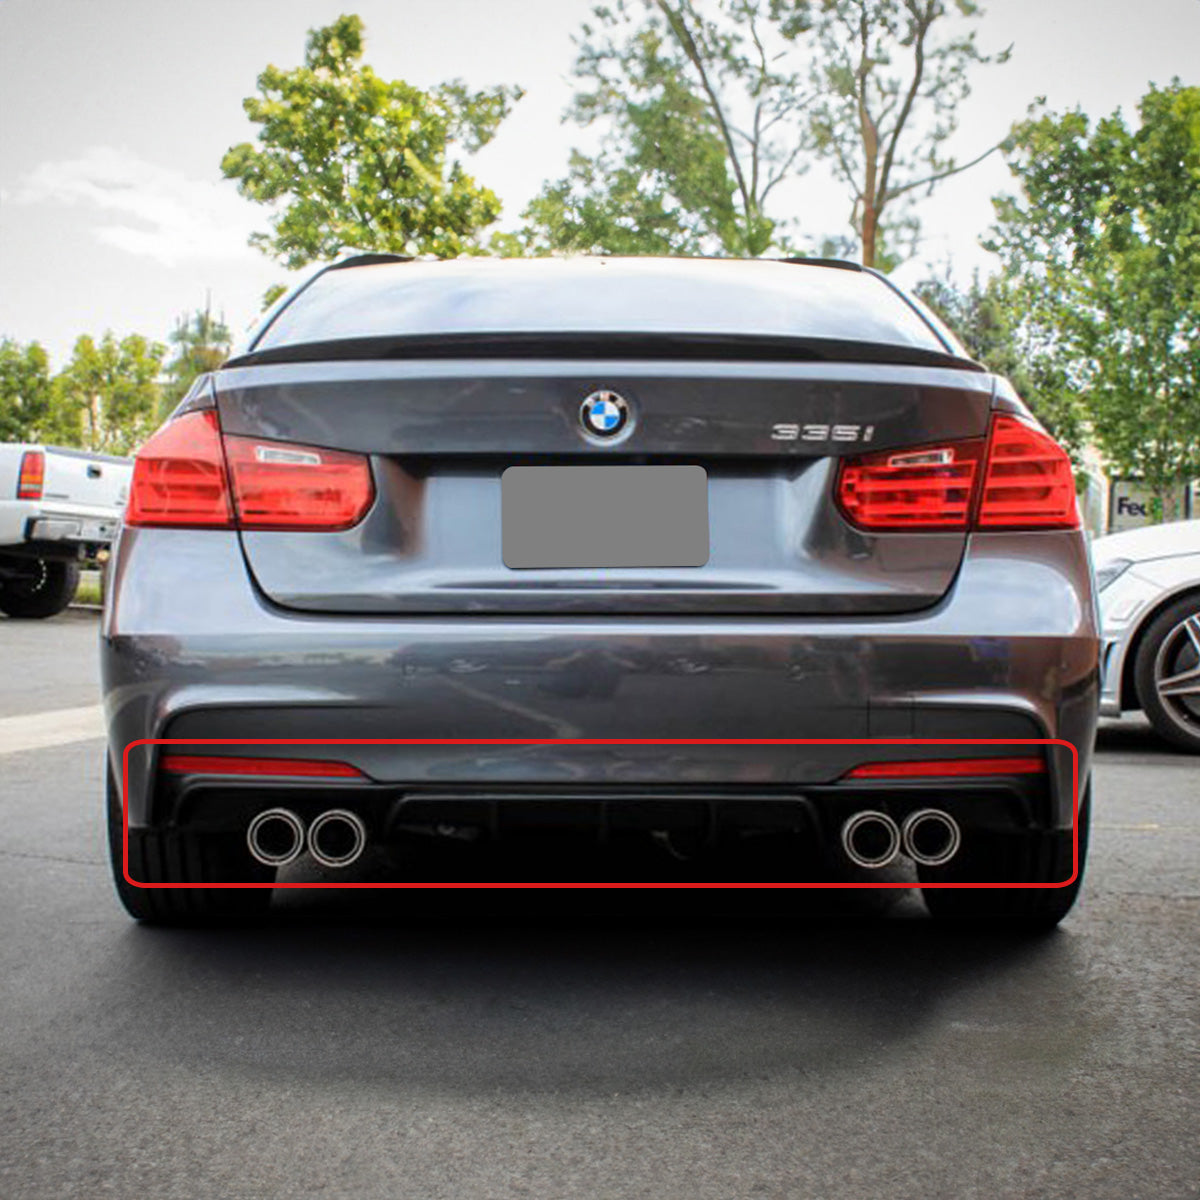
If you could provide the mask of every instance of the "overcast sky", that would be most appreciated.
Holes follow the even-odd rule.
[[[203,305],[207,292],[237,334],[255,317],[263,290],[289,275],[245,242],[265,214],[220,177],[219,162],[227,147],[254,135],[240,105],[265,64],[298,65],[307,30],[354,10],[366,21],[366,60],[381,74],[426,86],[459,76],[474,86],[517,82],[527,93],[492,144],[472,161],[476,177],[499,193],[506,207],[500,227],[515,227],[520,210],[546,178],[559,176],[580,131],[560,120],[570,95],[571,37],[593,6],[590,0],[0,0],[0,336],[42,341],[60,366],[79,333],[139,332],[164,340],[178,315]],[[991,0],[978,34],[985,51],[1015,44],[1009,65],[979,68],[954,146],[963,160],[1000,139],[1034,96],[1045,95],[1056,110],[1079,105],[1094,116],[1134,106],[1150,81],[1200,83],[1200,0]],[[926,235],[920,258],[897,272],[906,283],[949,261],[961,280],[989,261],[976,242],[991,218],[990,196],[1010,186],[1004,163],[996,156],[945,184],[921,209]],[[796,183],[784,197],[802,238],[845,232],[846,201],[817,171]]]

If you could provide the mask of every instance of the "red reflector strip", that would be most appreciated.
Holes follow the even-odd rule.
[[[17,492],[17,499],[35,500],[43,498],[45,461],[44,451],[27,451],[22,455]]]
[[[165,755],[161,761],[161,769],[174,773],[306,777],[331,778],[365,778],[362,772],[347,763],[333,761],[187,755]]]
[[[863,764],[850,770],[844,777],[853,779],[984,776],[1033,774],[1046,773],[1045,761],[1036,757],[1018,758],[993,758],[883,762]]]

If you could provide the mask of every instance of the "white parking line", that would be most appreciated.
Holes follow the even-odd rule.
[[[102,706],[100,704],[18,716],[0,718],[0,756],[68,744],[103,737],[105,730]]]

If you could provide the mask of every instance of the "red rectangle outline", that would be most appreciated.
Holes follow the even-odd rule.
[[[131,886],[147,889],[197,888],[364,889],[622,889],[856,889],[935,888],[1053,889],[1071,886],[1079,875],[1079,756],[1074,744],[1061,739],[558,739],[547,738],[511,739],[491,738],[399,739],[161,739],[147,738],[134,740],[125,747],[122,760],[123,876]],[[498,882],[430,883],[426,882],[344,883],[144,883],[130,878],[128,866],[128,757],[131,749],[140,746],[241,745],[263,746],[286,745],[702,745],[799,745],[1012,746],[1063,746],[1071,752],[1073,805],[1072,825],[1073,865],[1071,877],[1060,883],[980,883],[804,882],[763,883],[697,882],[648,883],[546,882]]]

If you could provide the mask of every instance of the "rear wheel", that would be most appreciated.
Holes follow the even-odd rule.
[[[1200,754],[1200,596],[1192,595],[1172,604],[1151,622],[1141,640],[1135,661],[1135,680],[1138,697],[1145,714],[1159,734],[1179,747]]]
[[[1083,879],[1090,829],[1090,783],[1081,799],[1079,813],[1079,871],[1071,885],[1052,888],[926,888],[922,895],[933,918],[949,923],[1035,932],[1053,928],[1067,915],[1077,899]],[[1073,840],[1071,831],[976,838],[964,832],[962,850],[946,867],[918,868],[922,883],[972,883],[977,882],[1054,883],[1071,876],[1073,863]]]
[[[0,587],[0,610],[15,618],[45,618],[56,615],[66,609],[74,597],[79,584],[80,570],[79,562],[62,560],[30,559],[22,563],[20,572],[9,576]]]
[[[129,873],[132,878],[149,883],[271,882],[275,872],[258,864],[248,852],[244,838],[236,834],[189,833],[182,831],[129,831]],[[123,875],[123,812],[120,794],[110,769],[107,782],[107,811],[110,857],[116,893],[129,914],[140,921],[167,924],[192,924],[250,919],[266,912],[272,892],[267,888],[136,888]]]

